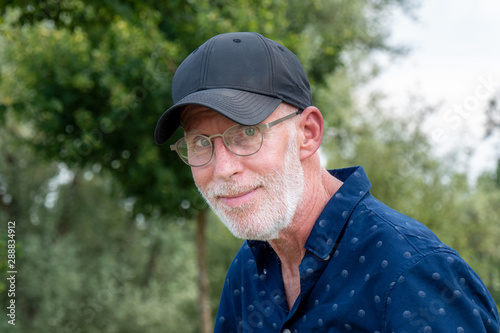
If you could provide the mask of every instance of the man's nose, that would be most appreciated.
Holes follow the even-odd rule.
[[[242,167],[240,161],[240,157],[232,153],[225,145],[222,137],[218,137],[213,140],[214,150],[213,162],[214,168],[214,176],[224,179],[228,179],[235,174],[240,172]]]

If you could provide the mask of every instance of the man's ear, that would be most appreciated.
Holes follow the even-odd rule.
[[[314,154],[320,147],[323,136],[323,118],[321,113],[318,108],[311,106],[304,110],[300,116],[300,119],[298,125],[299,137],[301,141],[297,144],[299,144],[300,159],[304,160],[308,158]]]

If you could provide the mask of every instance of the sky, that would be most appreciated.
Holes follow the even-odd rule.
[[[500,29],[500,0],[423,0],[422,5],[415,10],[416,21],[398,12],[393,12],[392,43],[408,45],[411,50],[408,55],[395,61],[382,61],[382,74],[366,87],[367,91],[378,90],[384,92],[387,98],[385,103],[399,115],[404,114],[408,99],[411,94],[423,97],[426,102],[439,108],[437,112],[429,121],[426,130],[437,154],[442,156],[451,151],[458,151],[464,155],[467,150],[472,154],[462,160],[462,167],[470,172],[473,177],[483,170],[493,170],[500,155],[500,140],[499,136],[484,140],[486,118],[484,111],[489,100],[495,93],[500,95],[500,44],[497,36]]]

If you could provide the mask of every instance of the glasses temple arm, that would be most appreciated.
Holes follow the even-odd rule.
[[[297,115],[298,115],[304,111],[302,109],[298,109],[297,111],[293,113],[282,118],[276,120],[272,122],[266,124],[262,124],[261,127],[263,129],[267,129],[276,125]]]

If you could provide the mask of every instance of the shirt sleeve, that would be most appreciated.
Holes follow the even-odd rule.
[[[388,290],[386,301],[386,328],[388,332],[455,332],[459,333],[468,332],[478,332],[499,333],[499,324],[498,311],[490,294],[478,276],[456,252],[445,250],[437,250],[428,255],[416,258],[404,270]]]

